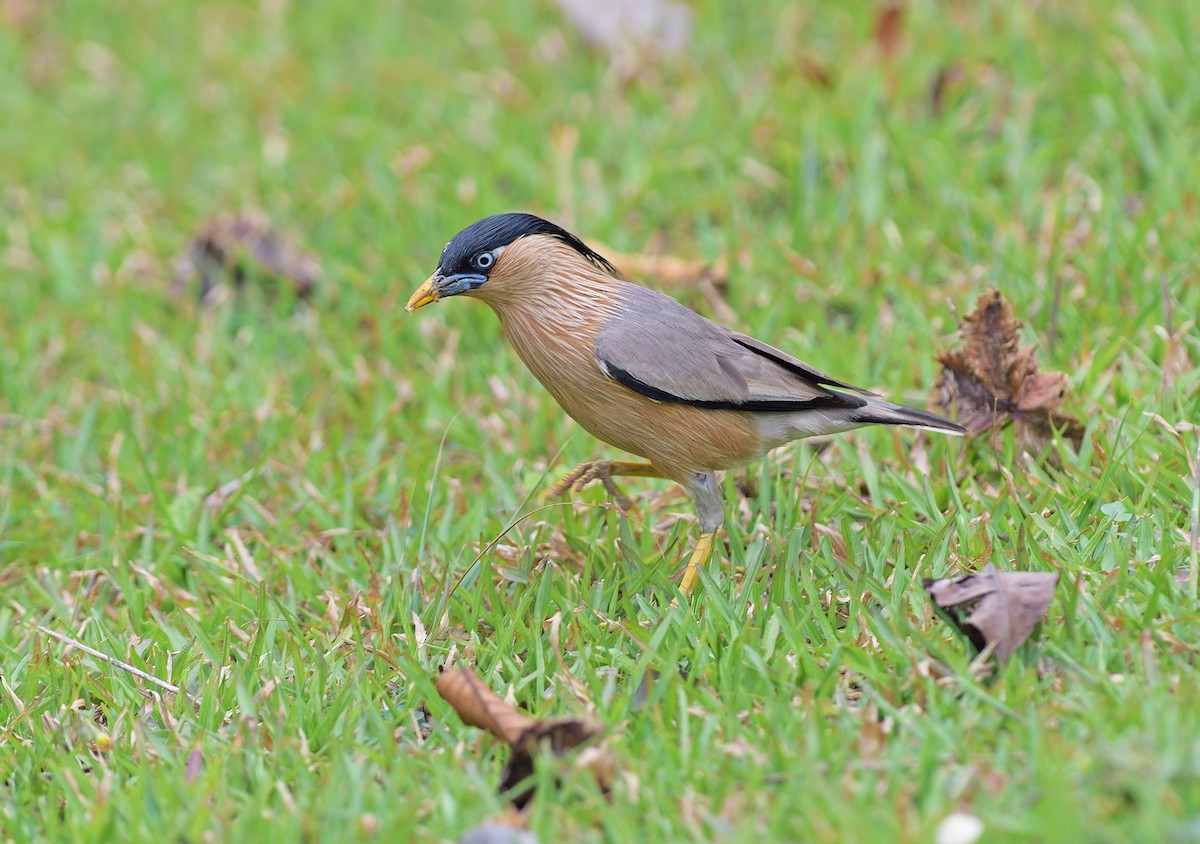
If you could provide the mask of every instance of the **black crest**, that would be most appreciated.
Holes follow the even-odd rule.
[[[439,268],[444,272],[454,272],[460,267],[467,267],[475,256],[502,246],[506,246],[523,237],[545,234],[556,238],[574,249],[595,266],[615,276],[618,271],[608,260],[590,248],[577,237],[564,229],[548,221],[531,214],[523,213],[506,213],[483,218],[459,232],[445,247],[439,261]]]

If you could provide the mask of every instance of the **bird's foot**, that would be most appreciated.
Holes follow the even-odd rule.
[[[649,463],[601,460],[582,463],[550,487],[545,494],[545,498],[555,498],[563,495],[568,491],[578,492],[593,481],[599,481],[621,509],[626,511],[634,509],[633,502],[619,488],[612,479],[617,476],[632,476],[657,477],[658,474]]]
[[[716,531],[701,535],[684,569],[683,575],[679,588],[684,598],[690,598],[692,593],[699,581],[699,572],[712,556],[716,535]],[[678,606],[677,600],[672,600],[672,606]]]

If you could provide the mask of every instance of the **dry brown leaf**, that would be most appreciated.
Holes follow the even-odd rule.
[[[981,651],[989,645],[993,646],[997,658],[1002,664],[1028,638],[1033,628],[1045,615],[1058,579],[1058,574],[1051,572],[1001,572],[989,563],[978,573],[959,578],[925,579],[923,585],[932,602]]]
[[[435,684],[436,690],[453,708],[465,724],[480,728],[511,745],[534,724],[534,720],[522,714],[493,691],[472,670],[459,668],[445,670],[439,676]]]
[[[886,58],[892,58],[902,45],[904,8],[900,3],[892,2],[884,5],[880,8],[875,21],[873,34],[874,40],[882,55]]]
[[[937,357],[942,369],[935,387],[938,405],[948,413],[953,407],[958,422],[975,435],[1014,423],[1019,443],[1027,451],[1040,452],[1058,430],[1078,447],[1082,439],[1083,427],[1079,421],[1058,411],[1066,389],[1067,377],[1061,372],[1039,372],[1034,346],[1021,346],[1018,336],[1022,324],[1000,292],[994,289],[979,297],[974,310],[965,317],[960,328],[961,347],[945,351]]]
[[[575,757],[575,764],[590,770],[606,794],[613,777],[612,756],[596,742],[603,732],[602,724],[588,717],[566,717],[537,721],[524,715],[494,692],[479,676],[469,669],[455,668],[442,671],[434,687],[466,724],[481,728],[510,745],[511,756],[503,772],[500,787],[501,792],[512,792],[512,803],[522,809],[533,796],[532,786],[521,787],[533,773],[535,756],[547,749],[555,757],[560,757],[577,748],[581,750]]]
[[[225,280],[231,281],[236,288],[244,287],[248,273],[254,272],[289,282],[298,298],[303,300],[311,297],[320,273],[320,265],[316,258],[285,233],[275,228],[265,216],[256,212],[222,214],[207,221],[198,228],[187,248],[175,260],[171,291],[176,295],[182,294],[190,280],[199,275],[200,281],[199,300],[204,301]]]

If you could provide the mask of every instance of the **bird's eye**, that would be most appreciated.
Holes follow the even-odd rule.
[[[474,260],[475,266],[480,269],[485,270],[489,269],[495,262],[495,258],[491,252],[484,252],[476,256]]]

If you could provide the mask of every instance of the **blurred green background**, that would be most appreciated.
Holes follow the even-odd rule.
[[[433,695],[429,679],[451,650],[538,716],[583,708],[565,671],[580,676],[599,717],[618,728],[622,775],[611,803],[573,780],[567,798],[535,801],[533,828],[550,839],[925,841],[954,808],[979,814],[989,840],[1196,841],[1200,812],[1195,666],[1193,425],[1200,421],[1196,197],[1200,182],[1200,30],[1187,2],[904,3],[687,3],[692,25],[679,51],[660,51],[629,35],[613,50],[590,43],[555,3],[109,2],[0,0],[0,655],[0,828],[5,839],[450,840],[503,805],[493,790],[504,752],[461,727]],[[959,316],[991,285],[1010,298],[1046,368],[1069,373],[1068,409],[1089,424],[1083,449],[1055,469],[1018,453],[1010,439],[950,446],[873,433],[840,439],[819,455],[793,448],[747,473],[760,492],[744,497],[728,484],[730,545],[704,614],[684,619],[661,606],[690,527],[665,515],[688,507],[661,484],[638,487],[643,515],[622,521],[589,492],[586,508],[539,511],[478,557],[556,473],[600,451],[560,413],[509,352],[487,308],[459,300],[409,316],[401,307],[454,233],[479,217],[507,210],[533,210],[613,249],[729,262],[724,301],[738,326],[840,377],[922,405]],[[1045,648],[983,682],[959,642],[931,619],[918,581],[987,563],[1063,572]],[[175,261],[207,219],[255,208],[319,259],[323,274],[310,304],[259,278],[208,307],[170,289]],[[36,632],[38,623],[82,640],[191,692],[148,701],[133,677]],[[650,669],[664,674],[645,711],[635,690]],[[670,291],[710,316],[715,303],[687,287]],[[562,652],[547,637],[553,613],[564,613]]]

